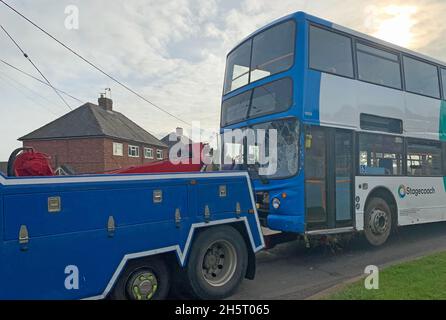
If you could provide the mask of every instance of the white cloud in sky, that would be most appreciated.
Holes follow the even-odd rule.
[[[412,36],[409,47],[446,61],[446,44],[441,37],[445,28],[442,21],[442,15],[446,10],[446,0],[399,1],[331,0],[318,1],[302,0],[162,0],[135,0],[129,1],[107,0],[61,0],[13,1],[9,3],[86,57],[152,101],[189,122],[199,120],[203,129],[218,131],[221,95],[226,53],[238,42],[261,26],[292,12],[302,10],[369,34],[380,35],[380,26],[393,18],[398,22],[406,19]],[[158,111],[112,82],[45,36],[0,4],[0,21],[17,39],[34,61],[55,85],[86,101],[96,102],[97,96],[107,88],[111,88],[116,110],[122,112],[146,129],[159,137],[171,131],[181,123]],[[0,160],[5,160],[13,149],[20,145],[16,139],[69,111],[51,90],[0,64],[0,113],[3,121],[0,126],[2,141],[0,149]],[[0,34],[1,58],[33,74],[37,73],[4,35]],[[65,6],[73,4],[79,7],[80,30],[68,30],[64,28]],[[416,14],[398,18],[402,7],[415,8]],[[80,103],[67,99],[74,108]],[[389,6],[397,7],[396,11],[389,10]]]

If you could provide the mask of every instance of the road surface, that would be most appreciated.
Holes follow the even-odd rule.
[[[400,228],[397,233],[392,236],[384,246],[378,248],[374,248],[368,245],[360,234],[340,250],[334,253],[326,247],[318,247],[311,249],[306,249],[302,243],[294,242],[283,244],[270,250],[259,253],[257,257],[257,275],[254,281],[245,280],[237,293],[229,299],[305,299],[333,286],[363,274],[365,267],[371,265],[382,267],[401,261],[415,258],[435,252],[446,251],[446,223],[437,223],[433,224],[422,225]]]

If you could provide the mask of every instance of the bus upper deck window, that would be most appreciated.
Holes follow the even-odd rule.
[[[309,48],[310,68],[321,71],[352,78],[354,74],[353,69],[352,43],[351,38],[343,35],[314,26],[310,26],[310,39]]]
[[[292,67],[294,60],[295,37],[296,33],[296,24],[292,19],[281,23],[265,30],[246,41],[233,50],[228,56],[227,61],[224,89],[224,95],[250,83],[266,77],[272,75],[285,71]]]
[[[252,41],[248,40],[233,51],[229,55],[227,59],[226,73],[225,77],[224,94],[248,84],[249,82],[250,61],[251,49],[251,45]]]
[[[266,30],[255,37],[253,41],[253,51],[251,67],[251,82],[255,81],[268,76],[274,74],[287,70],[292,66],[294,59],[295,33],[295,25],[294,21],[289,21]]]
[[[418,94],[424,95],[435,98],[440,98],[440,88],[439,83],[438,70],[436,66],[432,64],[405,56],[403,57],[404,67],[404,71],[407,91]]]

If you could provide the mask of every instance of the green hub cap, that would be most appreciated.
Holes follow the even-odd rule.
[[[150,271],[145,271],[137,273],[133,276],[129,283],[131,294],[133,299],[138,300],[151,300],[157,290],[158,286],[158,282],[155,274]]]

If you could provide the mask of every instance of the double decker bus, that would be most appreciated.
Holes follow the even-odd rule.
[[[230,157],[249,169],[254,184],[259,212],[264,225],[273,230],[304,235],[321,235],[363,231],[371,245],[382,245],[397,226],[446,221],[446,64],[431,58],[301,12],[297,12],[267,25],[245,39],[228,54],[222,101],[221,122],[221,134],[230,129],[275,129],[277,134],[277,169],[269,174],[259,174],[260,170],[265,164],[249,161],[258,157],[259,146],[245,137],[222,142],[224,157]],[[269,143],[270,136],[266,130],[265,145]]]

